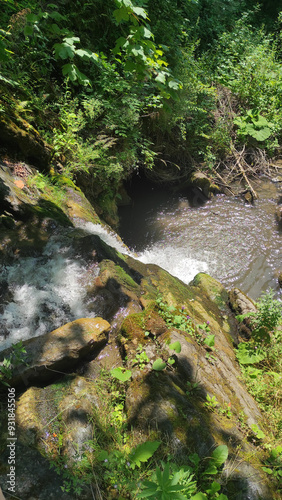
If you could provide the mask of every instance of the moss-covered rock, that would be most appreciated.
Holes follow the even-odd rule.
[[[10,382],[13,386],[20,385],[30,385],[35,382],[48,381],[56,376],[57,372],[74,369],[78,361],[97,350],[105,344],[107,340],[107,333],[110,328],[110,324],[101,318],[84,318],[78,319],[59,328],[50,333],[22,342],[26,352],[25,362],[20,364],[14,372]],[[10,349],[1,352],[1,359],[9,357]]]
[[[11,107],[5,111],[7,113],[0,116],[0,133],[2,145],[7,145],[20,152],[26,160],[29,160],[39,167],[44,170],[48,170],[52,151],[51,147],[45,142],[37,131],[26,121],[14,113]]]

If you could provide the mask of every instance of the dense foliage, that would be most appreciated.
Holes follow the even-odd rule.
[[[155,169],[161,179],[173,180],[188,175],[196,163],[210,168],[230,155],[235,147],[242,145],[265,148],[271,156],[277,152],[281,139],[281,102],[282,98],[281,27],[282,15],[279,11],[279,2],[272,2],[271,10],[266,2],[217,0],[211,3],[204,0],[166,0],[160,3],[149,1],[113,0],[86,2],[58,0],[55,4],[26,0],[16,3],[10,0],[2,0],[2,9],[0,39],[0,83],[2,90],[1,111],[9,114],[9,107],[16,108],[16,112],[34,126],[54,148],[53,159],[62,164],[65,172],[76,178],[78,171],[85,171],[99,186],[94,195],[103,190],[115,195],[119,182],[138,168]]]

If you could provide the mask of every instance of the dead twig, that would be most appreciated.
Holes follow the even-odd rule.
[[[233,196],[235,196],[235,194],[232,190],[230,186],[226,183],[222,176],[216,171],[215,170],[215,175],[216,175],[219,180],[220,178],[221,184],[224,188],[228,189]]]
[[[239,153],[238,151],[234,150],[235,156],[237,156],[236,165],[237,166],[239,167],[240,172],[241,172],[244,179],[249,187],[251,193],[253,197],[253,199],[257,199],[258,197],[257,193],[256,192],[253,188],[250,182],[240,161],[243,156],[245,149],[245,144],[241,152]]]

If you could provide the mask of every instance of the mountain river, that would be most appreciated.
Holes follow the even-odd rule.
[[[124,242],[130,248],[125,247],[115,233],[110,233],[103,227],[87,222],[83,228],[86,233],[96,234],[110,245],[116,247],[119,251],[131,254],[145,263],[156,263],[186,283],[190,282],[197,272],[205,271],[223,283],[228,288],[238,286],[255,300],[264,289],[273,288],[277,297],[281,297],[276,274],[281,268],[282,233],[275,219],[275,211],[279,188],[275,183],[263,182],[256,188],[260,196],[254,206],[246,204],[240,199],[218,195],[208,202],[198,190],[187,194],[173,194],[166,190],[142,184],[135,186],[133,194],[134,205],[120,208],[120,234]],[[92,317],[102,315],[98,301],[89,303],[87,288],[99,272],[98,265],[84,260],[73,248],[73,229],[56,228],[41,256],[19,258],[9,265],[0,266],[0,351],[15,342],[46,333],[80,317]]]
[[[119,234],[131,250],[135,252],[140,260],[145,263],[156,263],[188,284],[198,272],[206,272],[221,282],[228,288],[239,287],[252,298],[256,300],[262,291],[273,288],[277,297],[281,296],[277,278],[278,270],[282,271],[282,228],[278,225],[275,214],[281,183],[273,183],[262,179],[254,186],[259,196],[254,205],[249,204],[238,198],[219,195],[207,201],[199,190],[192,190],[185,194],[173,194],[168,190],[146,185],[138,181],[132,188],[134,202],[131,208],[121,207],[120,212],[121,222]]]

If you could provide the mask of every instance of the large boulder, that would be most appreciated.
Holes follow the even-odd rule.
[[[52,332],[23,342],[23,346],[26,351],[25,361],[19,364],[13,373],[12,378],[9,382],[12,386],[21,385],[31,385],[32,383],[47,382],[51,380],[63,371],[73,370],[76,366],[78,361],[88,356],[102,347],[107,342],[107,333],[110,328],[110,324],[102,318],[82,318],[69,323],[57,329]],[[1,352],[1,359],[8,358],[11,350],[9,349]]]

